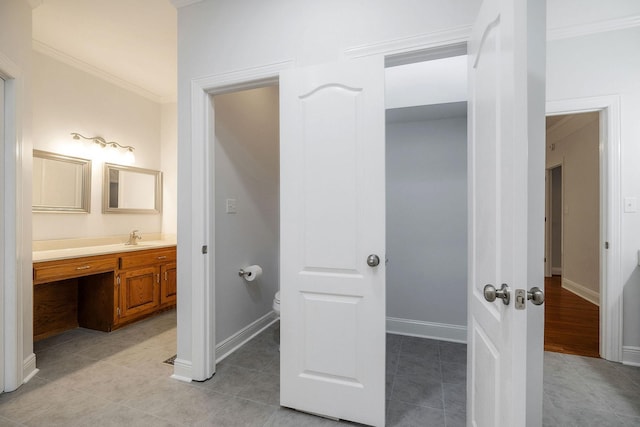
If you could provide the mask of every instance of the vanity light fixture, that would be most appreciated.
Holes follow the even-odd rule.
[[[134,154],[135,147],[122,145],[114,141],[107,141],[102,137],[98,136],[90,137],[86,137],[76,132],[72,132],[71,134],[74,140],[78,140],[82,139],[93,142],[102,148],[107,148],[107,147],[115,149],[120,148],[126,151],[124,156],[128,163],[133,163],[135,159]]]

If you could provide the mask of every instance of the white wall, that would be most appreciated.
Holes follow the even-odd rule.
[[[69,133],[76,132],[88,137],[101,136],[108,140],[135,147],[135,162],[133,166],[157,170],[162,169],[161,149],[171,145],[171,121],[170,110],[163,115],[161,105],[37,52],[33,52],[33,107],[32,112],[34,149],[92,159],[91,210],[90,214],[67,214],[33,213],[33,240],[42,240],[116,236],[122,235],[124,239],[132,229],[138,229],[143,233],[160,233],[162,226],[162,215],[102,214],[102,204],[103,166],[105,161],[124,164],[124,152],[112,159],[105,158],[104,150],[91,151],[86,148],[92,144],[73,140]],[[162,118],[167,120],[166,129],[162,129]],[[172,211],[171,200],[169,196],[168,211]]]
[[[402,122],[387,122],[386,139],[387,253],[387,316],[397,318],[452,325],[467,326],[466,292],[467,280],[467,121],[466,115],[444,119]]]
[[[471,24],[478,8],[479,0],[438,1],[434,0],[347,2],[336,0],[321,2],[275,0],[270,2],[257,1],[233,2],[221,0],[209,0],[188,5],[178,10],[179,39],[178,44],[178,128],[180,144],[178,149],[179,285],[182,291],[189,293],[207,285],[191,279],[202,277],[207,262],[197,255],[205,235],[203,226],[193,223],[200,218],[192,208],[201,204],[198,174],[191,173],[199,167],[200,154],[194,155],[192,147],[198,147],[197,141],[192,141],[191,92],[193,79],[291,60],[295,67],[343,59],[345,49],[370,43],[389,41],[441,31]],[[640,169],[632,165],[640,149],[632,145],[639,137],[634,118],[640,115],[638,100],[638,82],[640,56],[636,55],[638,43],[638,28],[592,36],[550,41],[548,45],[548,81],[547,96],[549,100],[616,93],[621,93],[623,101],[623,195],[637,195],[640,191]],[[593,0],[555,0],[548,4],[548,29],[553,32],[568,26],[640,14],[640,3],[635,0],[618,0],[612,3]],[[628,214],[623,221],[623,267],[626,290],[624,343],[628,345],[640,345],[640,316],[633,301],[640,301],[640,274],[636,269],[636,251],[640,245],[640,222],[635,214]],[[192,302],[184,297],[180,302],[178,345],[179,360],[193,361],[193,321],[200,316],[192,316]]]
[[[7,174],[0,180],[3,186],[0,190],[0,208],[3,209],[1,223],[7,227],[3,236],[0,266],[3,276],[0,280],[0,284],[4,287],[2,332],[4,336],[6,350],[2,356],[5,383],[0,388],[6,391],[12,390],[19,386],[25,378],[32,374],[35,367],[32,340],[23,338],[32,336],[32,309],[31,226],[31,152],[32,148],[31,121],[31,8],[26,0],[2,0],[0,4],[0,63],[5,64],[10,63],[15,69],[2,71],[9,72],[16,72],[11,83],[7,83],[5,94],[14,90],[16,104],[8,107],[15,124],[16,132],[15,139],[7,142],[3,148],[6,154],[5,164],[0,165],[0,173]],[[3,266],[3,262],[9,262],[16,268]]]
[[[161,133],[160,137],[161,145],[160,151],[161,155],[161,164],[160,169],[163,173],[163,200],[162,223],[162,233],[168,236],[175,236],[177,233],[177,152],[178,148],[177,143],[177,103],[168,103],[161,106]]]
[[[640,129],[637,124],[640,116],[640,81],[637,76],[640,75],[640,55],[637,54],[640,43],[640,28],[636,27],[630,29],[600,33],[593,35],[550,41],[547,48],[547,100],[569,99],[605,95],[619,95],[621,102],[621,197],[640,197],[640,169],[637,162],[640,157]],[[640,271],[637,265],[637,251],[640,247],[640,217],[638,213],[622,213],[621,226],[621,260],[624,294],[623,345],[627,346],[640,347],[640,311],[638,307],[640,299]],[[639,8],[639,2],[632,2]]]
[[[216,142],[215,147],[215,219],[216,239],[215,243],[216,281],[216,341],[219,343],[271,311],[273,298],[279,287],[279,98],[277,86],[214,96]],[[252,282],[248,282],[238,276],[238,270],[252,264],[259,264],[263,269],[263,275]],[[237,213],[226,213],[226,199],[235,199]]]
[[[412,0],[404,2],[391,2],[384,0],[372,0],[364,3],[333,0],[320,2],[276,0],[267,2],[257,0],[238,2],[219,0],[209,0],[188,5],[178,10],[178,137],[180,142],[178,150],[178,284],[180,293],[199,295],[206,284],[201,281],[208,261],[199,254],[200,246],[206,242],[206,229],[200,223],[202,193],[199,172],[201,155],[197,141],[192,141],[191,92],[193,79],[291,60],[295,67],[344,59],[345,49],[371,43],[410,37],[470,24],[480,4],[480,0],[456,0],[444,2],[437,0]],[[193,361],[197,376],[201,375],[201,354],[194,354],[195,340],[201,341],[201,336],[194,336],[195,322],[201,322],[200,310],[187,297],[178,300],[178,358],[185,367]]]
[[[600,292],[600,201],[599,144],[600,140],[599,127],[599,113],[594,112],[567,116],[568,121],[563,121],[564,125],[547,131],[547,150],[546,154],[547,166],[562,164],[563,172],[563,197],[562,201],[563,211],[563,286],[568,286],[584,297],[584,291],[591,295],[591,299],[596,299]]]

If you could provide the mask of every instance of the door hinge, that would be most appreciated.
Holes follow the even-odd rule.
[[[117,316],[120,317],[121,313],[120,307],[117,307]]]
[[[121,280],[119,274],[117,277],[117,284],[119,285],[121,284]]]
[[[607,242],[609,241],[605,242],[605,249],[609,249],[609,242]]]

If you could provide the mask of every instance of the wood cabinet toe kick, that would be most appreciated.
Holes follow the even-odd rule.
[[[176,251],[175,246],[160,248],[39,262],[33,263],[34,305],[34,341],[48,337],[79,326],[108,332],[126,325],[158,312],[175,307],[177,294]]]

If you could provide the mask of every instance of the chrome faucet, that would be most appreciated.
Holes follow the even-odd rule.
[[[129,239],[126,245],[137,245],[137,240],[141,240],[143,235],[139,234],[139,230],[133,230],[129,235]]]

